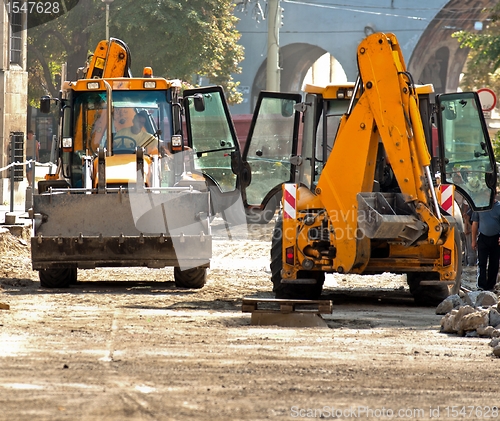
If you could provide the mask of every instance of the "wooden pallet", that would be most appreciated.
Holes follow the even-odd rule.
[[[328,300],[303,300],[281,299],[249,298],[242,298],[242,312],[257,313],[280,313],[284,314],[289,313],[301,313],[324,314],[332,314],[332,301]]]

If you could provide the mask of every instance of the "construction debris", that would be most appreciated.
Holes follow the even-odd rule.
[[[1,303],[0,301],[0,310],[10,310],[10,306],[7,304]]]
[[[13,255],[17,256],[27,254],[25,255],[29,256],[29,242],[27,242],[25,237],[22,233],[19,235],[12,234],[12,233],[8,228],[4,226],[0,226],[0,252],[2,256],[9,255]],[[24,228],[23,226],[23,230],[27,230],[27,237],[29,240],[29,228]]]
[[[448,314],[451,310],[467,305],[471,306],[475,308],[492,306],[497,304],[498,298],[495,293],[488,291],[473,291],[460,295],[457,294],[451,295],[441,302],[436,309],[436,314],[441,315]]]
[[[445,314],[441,321],[441,332],[446,333],[454,333],[461,336],[472,337],[488,337],[493,339],[490,343],[493,348],[493,355],[500,357],[500,309],[497,295],[489,291],[474,291],[460,296],[458,294],[450,296],[439,305],[436,310],[436,314]]]

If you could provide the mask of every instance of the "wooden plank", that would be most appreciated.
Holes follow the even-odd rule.
[[[332,302],[329,300],[303,300],[281,299],[259,298],[242,298],[242,312],[261,313],[282,313],[282,314],[295,312],[321,314],[332,314]]]
[[[8,304],[0,303],[0,310],[10,310],[10,306]]]

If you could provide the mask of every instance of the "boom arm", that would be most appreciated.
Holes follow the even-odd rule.
[[[130,52],[127,45],[119,39],[111,38],[109,41],[105,40],[100,41],[96,48],[86,72],[85,79],[122,77],[132,77],[130,67]]]

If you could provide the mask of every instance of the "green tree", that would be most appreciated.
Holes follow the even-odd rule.
[[[237,44],[240,36],[235,27],[238,19],[233,15],[234,4],[229,0],[144,0],[140,2],[131,0],[116,0],[110,7],[110,36],[122,39],[130,48],[133,75],[142,75],[143,66],[152,66],[155,76],[180,79],[187,82],[193,82],[193,74],[209,77],[211,83],[223,85],[230,102],[235,103],[242,100],[231,75],[241,72],[239,64],[243,59],[243,48]],[[66,61],[68,79],[74,79],[78,68],[84,66],[88,57],[99,41],[105,38],[105,4],[100,0],[80,0],[77,6],[64,15],[50,22],[28,29],[29,98],[33,105],[42,94],[57,95],[62,66]]]

